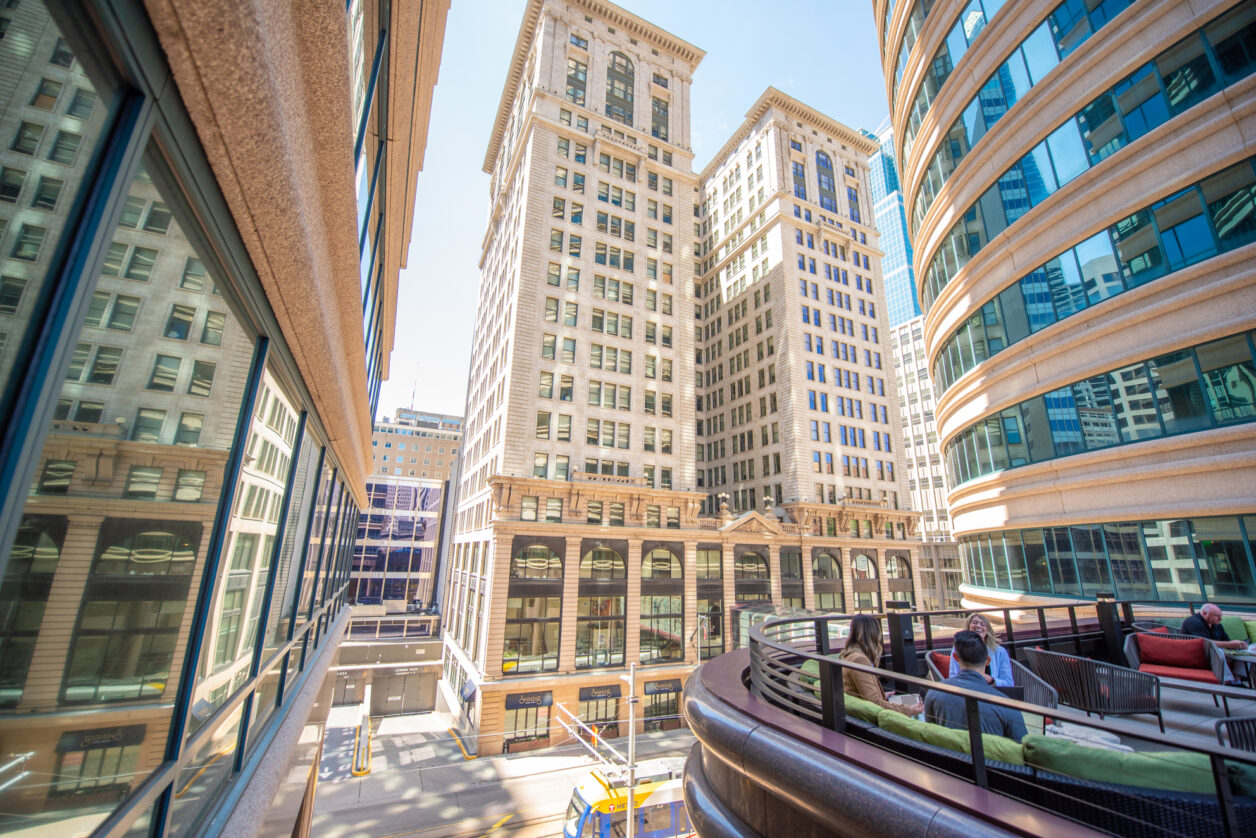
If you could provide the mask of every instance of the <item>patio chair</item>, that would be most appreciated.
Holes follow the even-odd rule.
[[[1151,633],[1139,632],[1127,636],[1124,645],[1124,654],[1131,668],[1157,676],[1220,684],[1225,684],[1227,669],[1224,653],[1213,643],[1203,638],[1171,633]]]
[[[1059,697],[1057,690],[1017,660],[1010,659],[1014,686],[1023,688],[1026,703],[1049,708],[1058,707]],[[931,678],[936,681],[943,681],[949,676],[950,656],[947,652],[931,651],[925,656]]]
[[[1035,674],[1056,690],[1061,703],[1086,712],[1098,714],[1101,719],[1108,715],[1152,714],[1157,716],[1161,733],[1165,730],[1160,701],[1160,681],[1156,676],[1096,660],[1038,649],[1025,649],[1031,667]]]
[[[1237,717],[1219,720],[1215,725],[1218,742],[1223,746],[1228,745],[1232,748],[1245,751],[1256,752],[1256,717]],[[1228,744],[1225,740],[1228,735]]]

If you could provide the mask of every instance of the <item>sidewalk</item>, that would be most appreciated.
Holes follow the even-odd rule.
[[[482,835],[504,818],[496,833],[512,834],[524,824],[562,818],[575,780],[594,763],[580,744],[569,742],[539,751],[465,759],[448,730],[448,719],[432,713],[377,719],[370,775],[354,778],[346,768],[352,755],[352,730],[342,719],[330,717],[313,821],[319,836],[363,836]],[[637,737],[638,760],[661,756],[685,756],[694,741],[688,730],[644,733]],[[627,753],[627,739],[610,740],[618,752]],[[342,746],[345,736],[349,737],[347,757]],[[340,747],[332,748],[333,732]]]

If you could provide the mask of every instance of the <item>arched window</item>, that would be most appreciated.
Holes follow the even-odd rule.
[[[523,549],[512,558],[510,575],[512,579],[562,579],[562,559],[552,550],[544,545],[536,544]]]
[[[148,530],[124,536],[103,551],[93,569],[95,575],[186,575],[191,573],[195,559],[195,550],[189,540],[169,532],[157,530]]]
[[[678,662],[684,659],[683,619],[684,611],[682,564],[679,558],[666,548],[656,548],[643,557],[640,605],[639,656],[641,664]]]
[[[885,558],[887,583],[890,599],[906,601],[914,607],[916,603],[914,588],[911,581],[912,574],[908,557],[891,554]]]
[[[833,580],[840,581],[841,577],[840,565],[834,557],[828,553],[821,553],[813,560],[813,578],[817,580]]]
[[[507,601],[505,631],[502,654],[502,673],[509,674],[554,670],[558,668],[563,566],[562,558],[545,544],[532,544],[517,552],[512,559]]]
[[[622,557],[615,551],[608,548],[595,548],[584,555],[581,560],[579,570],[579,578],[597,580],[626,579],[626,564]]]
[[[875,561],[863,554],[859,554],[854,557],[852,561],[852,574],[855,579],[878,579],[878,574],[877,567]]]
[[[754,552],[746,551],[739,556],[734,564],[735,580],[769,580],[769,572],[766,560]]]
[[[589,551],[581,558],[576,615],[576,667],[580,669],[623,665],[626,646],[626,563],[618,551],[600,546]]]
[[[853,557],[851,564],[856,609],[860,611],[873,610],[878,612],[881,608],[881,597],[877,566],[875,561],[866,555],[859,554]]]
[[[817,150],[816,159],[819,202],[822,208],[831,212],[837,213],[834,172],[830,158],[825,152]]]
[[[66,704],[159,699],[163,694],[171,671],[181,618],[189,603],[188,591],[196,558],[199,522],[166,522],[108,518],[101,524],[96,557],[85,593],[69,651],[61,699]],[[125,583],[117,582],[120,576],[128,579]]]
[[[642,580],[680,580],[683,574],[681,562],[671,551],[664,548],[656,548],[642,559]]]
[[[634,71],[632,63],[622,52],[611,52],[608,63],[605,113],[613,119],[631,127],[633,123],[634,81]]]
[[[887,578],[892,579],[911,579],[911,570],[909,562],[905,559],[890,554],[886,559],[886,570]]]

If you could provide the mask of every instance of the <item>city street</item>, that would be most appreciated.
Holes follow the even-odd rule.
[[[442,716],[434,713],[378,719],[373,745],[371,774],[353,778],[349,769],[352,753],[352,730],[342,724],[337,712],[351,708],[335,708],[329,721],[311,833],[325,838],[434,838],[438,836],[508,836],[532,838],[561,835],[561,819],[570,798],[572,787],[594,762],[581,746],[572,742],[541,751],[465,759]],[[687,730],[642,734],[637,739],[638,759],[686,755],[694,740]],[[627,753],[627,738],[611,741],[616,750]]]

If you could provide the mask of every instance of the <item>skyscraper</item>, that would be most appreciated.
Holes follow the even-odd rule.
[[[866,136],[875,139],[879,147],[869,158],[870,185],[879,240],[883,251],[882,269],[889,326],[893,329],[921,314],[912,265],[912,247],[908,236],[903,196],[894,155],[893,132],[887,121],[875,134],[864,132]]]
[[[915,516],[902,507],[902,482],[894,466],[896,420],[886,394],[885,317],[865,164],[872,142],[774,89],[766,92],[701,178],[691,170],[689,84],[703,51],[601,0],[534,0],[527,6],[484,165],[492,178],[449,575],[442,604],[446,645],[441,697],[479,754],[551,744],[559,704],[611,737],[625,732],[620,674],[629,662],[639,663],[640,723],[648,730],[679,725],[679,691],[695,663],[726,651],[731,611],[748,603],[878,611],[888,600],[915,600]]]
[[[923,334],[937,396],[937,421],[948,476],[950,509],[967,564],[969,598],[999,603],[1029,595],[1090,597],[1106,592],[1133,599],[1255,601],[1256,428],[1253,255],[1254,141],[1240,127],[1251,104],[1256,7],[1224,0],[1195,6],[1149,0],[1090,5],[1039,3],[1016,7],[980,0],[956,14],[947,6],[920,1],[875,4],[921,302],[927,314]]]

